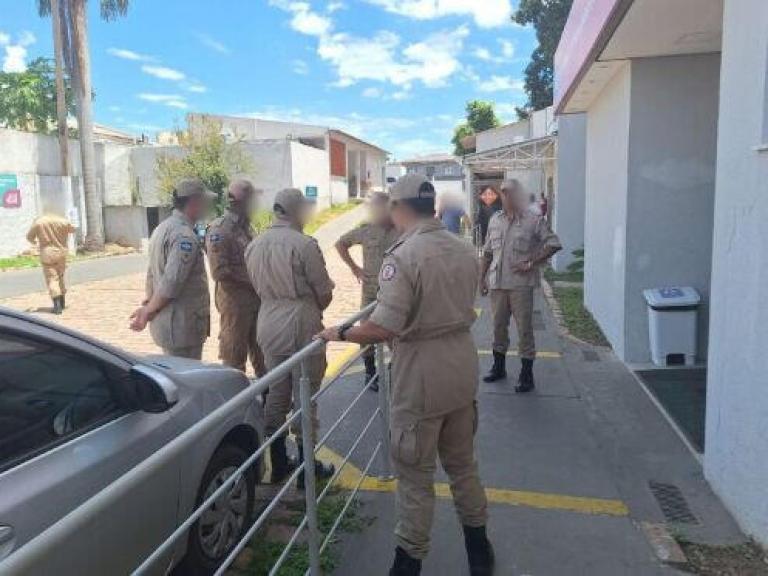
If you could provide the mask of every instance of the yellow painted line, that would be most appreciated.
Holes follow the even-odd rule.
[[[628,516],[630,511],[621,500],[573,496],[551,493],[491,488],[487,488],[486,493],[489,503],[548,510],[559,510],[589,515]],[[342,470],[336,482],[339,487],[350,490],[356,486],[363,472],[349,461]],[[397,486],[397,480],[385,481],[367,475],[361,486],[361,491],[393,493]],[[319,452],[318,457],[324,461],[332,463],[338,468],[344,459],[324,446]],[[435,492],[438,498],[451,499],[450,486],[445,483],[435,483]]]
[[[330,379],[334,378],[348,361],[359,351],[359,345],[355,344],[350,344],[345,347],[343,351],[336,353],[331,361],[327,365],[325,373],[325,378]]]
[[[483,312],[483,309],[481,308],[474,308],[475,311],[477,319],[479,319]]]
[[[560,352],[550,351],[537,351],[536,355],[538,359],[539,358],[546,358],[553,359],[562,358],[562,354]],[[493,351],[491,350],[478,350],[478,355],[492,355]],[[508,351],[506,356],[518,356],[517,351]]]

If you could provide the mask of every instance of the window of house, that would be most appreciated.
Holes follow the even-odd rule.
[[[0,470],[10,467],[115,417],[122,412],[115,393],[114,381],[99,362],[61,348],[15,336],[0,333]]]

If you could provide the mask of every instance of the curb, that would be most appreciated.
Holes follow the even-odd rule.
[[[541,281],[542,290],[549,306],[558,324],[558,330],[560,335],[568,339],[577,344],[600,350],[611,350],[611,348],[590,343],[579,338],[570,333],[565,323],[562,311],[554,295],[552,285],[542,276]]]

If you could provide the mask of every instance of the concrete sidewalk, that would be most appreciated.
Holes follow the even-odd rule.
[[[644,532],[644,524],[664,525],[698,542],[727,543],[744,540],[738,529],[705,482],[698,462],[659,413],[631,375],[610,351],[582,346],[559,336],[557,325],[542,297],[538,299],[535,323],[540,357],[536,365],[537,391],[530,395],[515,395],[512,389],[519,362],[510,355],[508,383],[480,384],[479,405],[480,423],[476,442],[482,478],[489,494],[490,532],[498,559],[497,575],[561,576],[566,575],[612,576],[674,574],[678,572],[660,561]],[[343,536],[339,576],[386,575],[393,555],[394,497],[392,484],[380,484],[373,477],[364,483],[362,515],[376,518],[362,533]],[[437,477],[439,497],[433,531],[433,550],[424,565],[424,575],[460,576],[468,573],[460,528],[442,476]],[[361,374],[349,375],[321,401],[321,422],[331,423],[360,389]],[[372,393],[330,447],[337,454],[345,454],[378,401]],[[483,311],[474,328],[484,373],[489,367],[491,327],[486,298],[478,302]],[[364,466],[376,442],[373,437],[363,441],[352,460],[358,470]],[[677,488],[684,501],[666,498],[663,507],[652,492],[651,483],[666,486],[667,496]],[[669,522],[687,502],[694,523]],[[354,485],[353,473],[344,474],[344,486]],[[377,460],[372,475],[381,470]]]

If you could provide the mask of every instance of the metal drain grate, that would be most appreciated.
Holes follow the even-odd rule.
[[[666,520],[671,523],[694,524],[698,524],[698,520],[691,511],[688,504],[679,488],[674,485],[650,481],[649,486]]]
[[[596,351],[587,349],[583,349],[581,352],[584,360],[588,362],[600,362],[600,356]]]
[[[534,310],[532,320],[533,327],[535,331],[544,331],[546,328],[541,310]]]

